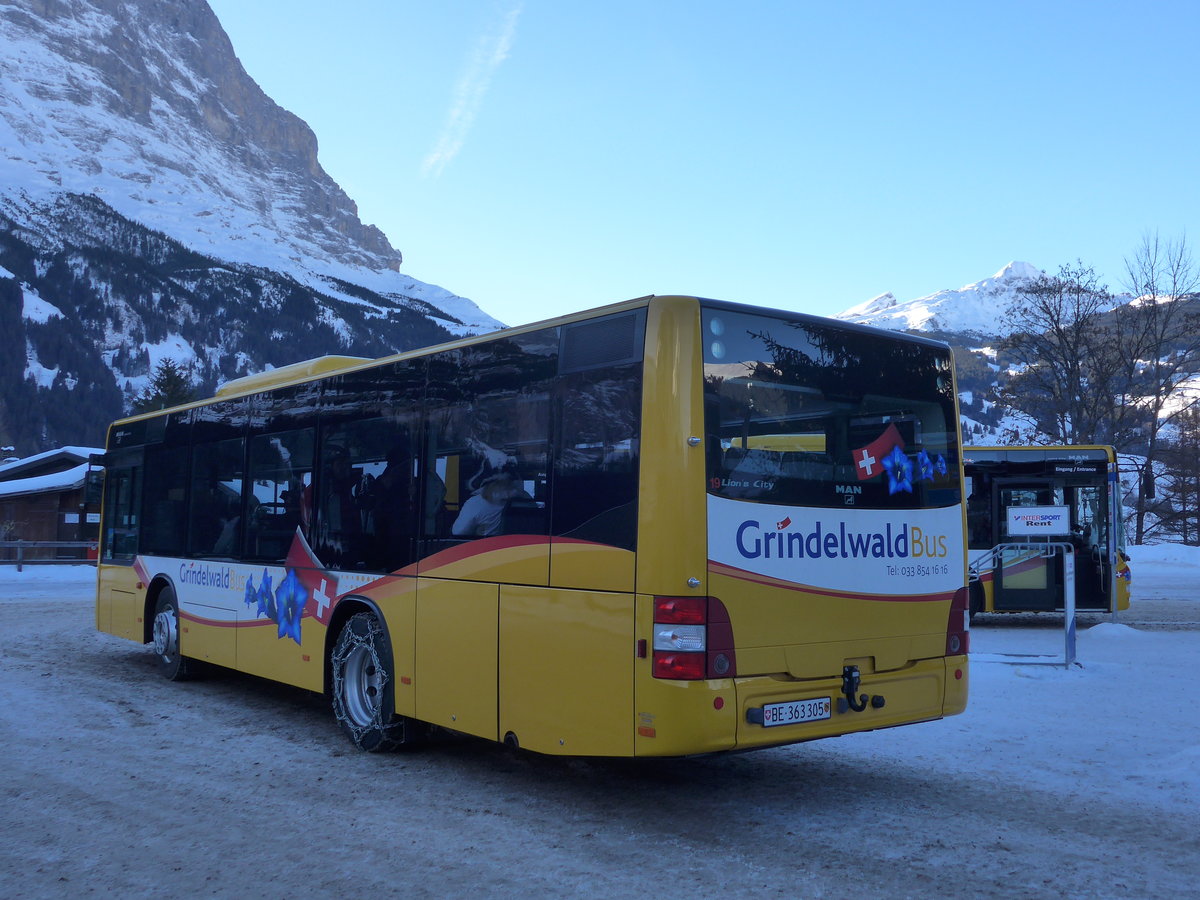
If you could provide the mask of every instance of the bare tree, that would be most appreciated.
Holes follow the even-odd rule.
[[[1026,411],[1036,422],[1038,429],[1053,441],[1067,444],[1111,443],[1119,426],[1114,420],[1123,377],[1122,359],[1115,347],[1108,316],[1116,302],[1105,285],[1100,284],[1093,269],[1080,263],[1062,266],[1057,275],[1042,275],[1028,286],[1004,316],[1012,333],[1003,343],[1018,371],[1003,389],[1006,405]]]
[[[1162,241],[1157,233],[1147,234],[1133,256],[1126,259],[1126,287],[1136,299],[1116,312],[1117,346],[1131,384],[1125,403],[1138,409],[1141,433],[1137,442],[1146,459],[1136,499],[1134,542],[1140,544],[1145,536],[1148,501],[1155,499],[1155,463],[1161,452],[1161,429],[1197,403],[1179,401],[1178,388],[1200,371],[1200,301],[1194,295],[1200,285],[1200,276],[1184,237],[1174,241]]]
[[[1162,499],[1155,505],[1153,500],[1149,505],[1149,511],[1157,513],[1160,519],[1147,526],[1147,533],[1156,526],[1178,538],[1185,544],[1200,545],[1200,408],[1194,406],[1174,419],[1175,435],[1161,444],[1161,463],[1162,475],[1157,496]]]

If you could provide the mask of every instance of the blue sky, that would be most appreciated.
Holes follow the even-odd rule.
[[[424,0],[209,0],[248,72],[276,102],[305,119],[317,134],[322,165],[404,255],[407,273],[467,297],[509,325],[652,293],[687,293],[830,315],[890,290],[902,301],[988,277],[1015,258],[1052,271],[1079,258],[1115,289],[1144,233],[1191,237],[1200,206],[1196,57],[1200,3],[1012,2],[839,3],[618,0]]]

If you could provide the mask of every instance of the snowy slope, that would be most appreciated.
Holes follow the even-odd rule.
[[[1043,273],[1030,263],[1013,261],[990,277],[954,290],[948,289],[902,303],[890,292],[846,310],[835,317],[843,320],[897,330],[911,330],[971,333],[980,336],[995,336],[1001,333],[1001,315],[1019,295],[1020,291]]]
[[[38,5],[0,3],[0,189],[13,207],[50,204],[62,192],[94,195],[126,217],[155,229],[208,256],[274,270],[332,296],[351,299],[332,278],[384,295],[427,302],[462,323],[451,330],[485,332],[501,325],[470,301],[400,273],[401,255],[378,229],[360,222],[355,205],[318,165],[316,137],[301,120],[275,105],[246,74],[208,4],[181,0],[72,0]]]

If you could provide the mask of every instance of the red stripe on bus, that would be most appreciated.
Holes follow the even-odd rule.
[[[415,574],[429,574],[430,567],[435,569],[478,556],[510,550],[551,544],[551,538],[547,536],[525,535],[507,535],[482,538],[439,551],[418,561]],[[555,537],[554,542],[560,540]]]
[[[841,599],[858,599],[876,602],[943,602],[953,599],[955,591],[927,594],[899,595],[883,595],[837,591],[783,580],[755,573],[709,560],[710,572],[739,580],[782,589]]]
[[[233,628],[248,624],[256,624],[251,621],[242,622],[211,619],[180,610],[180,616],[181,620],[194,624],[202,625],[210,627]],[[265,619],[261,621],[267,624],[276,624],[273,620]]]

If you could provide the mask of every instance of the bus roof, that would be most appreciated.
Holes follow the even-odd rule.
[[[230,380],[216,389],[214,396],[218,398],[230,397],[263,390],[291,382],[324,375],[344,369],[349,369],[361,364],[375,362],[373,358],[332,355],[328,355],[245,376]]]
[[[688,299],[712,306],[763,314],[797,318],[848,330],[884,333],[899,340],[947,347],[944,342],[922,336],[832,319],[801,312],[685,295],[651,295],[521,325],[464,337],[439,344],[408,350],[377,358],[337,355],[322,356],[230,380],[216,389],[214,395],[174,407],[151,411],[122,418],[113,423],[133,421],[206,405],[216,400],[234,399],[281,387],[392,362],[415,358],[556,326],[567,325],[593,318],[645,307],[655,300]]]
[[[963,445],[962,451],[965,464],[972,464],[972,453],[978,458],[993,461],[1011,460],[1016,461],[1100,459],[1116,461],[1116,449],[1110,445],[1027,445],[1023,446],[1001,445],[988,446],[976,445]]]

